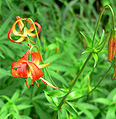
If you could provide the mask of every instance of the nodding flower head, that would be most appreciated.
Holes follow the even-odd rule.
[[[57,89],[57,88],[50,83],[44,79],[42,78],[43,74],[42,70],[40,69],[43,68],[49,65],[51,63],[45,64],[41,64],[40,66],[41,57],[40,53],[33,51],[27,50],[23,57],[17,60],[17,62],[13,62],[11,66],[11,73],[13,77],[22,77],[27,79],[28,77],[30,81],[31,78],[32,84],[33,86],[35,81],[36,83],[36,84],[39,88],[39,85],[37,81],[38,79],[40,80],[47,85],[51,86],[52,88]],[[29,85],[26,79],[25,82],[27,86],[28,88],[29,86]],[[32,60],[29,59],[30,55],[32,55]]]
[[[40,33],[41,29],[41,25],[40,24],[36,22],[32,22],[30,19],[26,18],[21,18],[18,16],[16,17],[17,19],[14,23],[12,27],[8,32],[8,39],[13,42],[18,43],[23,42],[21,41],[26,40],[28,44],[28,38],[29,40],[28,36],[33,37],[37,36],[36,35],[36,33],[34,33],[35,28],[34,27],[33,23],[36,24],[34,25],[38,27],[38,35]],[[20,38],[16,40],[13,40],[11,37],[11,31],[15,36],[19,36]],[[16,27],[17,25],[18,29],[16,31]],[[25,25],[28,24],[29,28]],[[33,40],[32,43],[34,43]]]
[[[113,29],[111,33],[111,34],[108,44],[108,60],[111,62],[115,56],[116,52],[116,29]]]

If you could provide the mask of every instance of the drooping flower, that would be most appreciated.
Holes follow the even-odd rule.
[[[33,22],[29,19],[25,18],[21,18],[18,16],[16,17],[17,19],[14,23],[12,27],[8,32],[8,39],[13,42],[18,43],[23,42],[21,41],[26,40],[28,44],[28,38],[27,40],[28,36],[33,37],[37,36],[35,35],[37,34],[32,32],[35,30],[33,23],[38,27],[38,35],[40,33],[41,29],[41,25],[39,23],[35,22],[31,23]],[[19,36],[20,38],[17,40],[13,40],[11,37],[11,31],[15,36]],[[26,26],[27,21],[28,22],[30,26],[29,30]],[[17,23],[18,25],[19,31],[17,31],[15,27],[16,27]],[[32,43],[34,43],[33,40]]]
[[[115,56],[116,54],[116,29],[113,29],[111,33],[111,34],[108,44],[108,60],[111,62]]]
[[[49,65],[51,63],[46,64],[42,64],[40,65],[41,58],[40,53],[33,51],[30,52],[30,50],[27,50],[23,57],[17,60],[17,62],[13,62],[11,66],[11,73],[13,77],[19,77],[28,78],[32,79],[32,86],[34,81],[35,83],[36,81],[36,84],[39,88],[39,85],[36,80],[40,79],[41,81],[47,85],[51,86],[52,88],[57,89],[57,88],[50,83],[44,79],[42,78],[43,74],[42,70],[40,69],[43,68]],[[32,59],[30,62],[29,58],[31,54],[32,55]],[[25,80],[25,82],[27,86],[28,88],[29,86],[27,82],[27,80]]]

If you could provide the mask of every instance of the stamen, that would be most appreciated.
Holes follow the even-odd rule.
[[[28,40],[29,40],[34,44],[36,43],[32,40],[28,38]]]
[[[25,83],[28,88],[30,87],[25,79]]]
[[[27,45],[31,47],[31,45],[29,44]]]
[[[33,80],[32,82],[32,86],[34,86]]]
[[[39,83],[36,81],[35,80],[37,87],[39,87]]]
[[[29,39],[30,38],[26,39],[27,45],[31,47],[31,46],[28,41]]]
[[[32,41],[33,44],[36,44],[34,43],[36,42]]]

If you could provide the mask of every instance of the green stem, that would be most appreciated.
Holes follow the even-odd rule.
[[[32,23],[34,27],[36,35],[37,35],[37,39],[40,52],[42,54],[41,51],[42,53],[41,49],[41,45],[38,34],[36,27],[32,19],[30,18],[27,19],[31,20]],[[52,78],[49,73],[46,67],[45,68],[45,69],[47,73],[49,78],[54,85],[57,86],[53,80],[52,79]],[[44,61],[42,56],[41,54],[41,60],[44,65]]]
[[[94,41],[96,33],[98,29],[98,27],[100,23],[100,21],[104,12],[107,7],[109,8],[112,14],[112,20],[113,28],[115,28],[115,20],[114,13],[110,5],[105,5],[102,10],[98,19],[95,31],[93,37],[93,44],[94,46]]]
[[[47,69],[47,67],[45,67],[45,70],[48,75],[49,78],[54,85],[55,86],[58,88],[58,87],[52,79],[52,78]],[[42,56],[41,59],[41,60],[43,64],[45,64]]]
[[[37,36],[38,43],[40,52],[41,52],[41,45],[38,34],[36,27],[32,19],[30,18],[27,19],[31,20],[32,23],[34,27],[35,31],[35,32]]]
[[[98,53],[101,52],[105,45],[109,39],[109,37],[111,33],[111,30],[107,35],[104,42],[103,43],[103,44],[99,50]]]
[[[6,115],[7,116],[3,118],[5,119],[9,119],[7,118],[13,114],[11,113],[10,113]],[[13,116],[13,118],[14,118],[14,117]]]
[[[91,52],[84,64],[79,73],[75,79],[73,83],[69,89],[68,93],[64,96],[62,100],[58,106],[58,110],[54,113],[53,119],[56,119],[58,111],[64,103],[66,98],[67,98],[67,96],[71,93],[72,89],[76,83],[77,80],[85,67],[90,58],[91,58],[92,54]],[[92,46],[94,43],[94,41],[96,33],[97,32],[100,21],[105,9],[108,7],[110,10],[112,14],[112,18],[113,28],[115,28],[115,20],[114,13],[111,7],[109,6],[111,5],[108,5],[104,6],[102,10],[98,19],[98,20],[95,31],[93,37],[93,42]],[[101,82],[103,80],[104,80],[108,73],[111,69],[111,67],[114,65],[112,64],[111,66],[102,79],[102,80],[100,80],[98,84],[96,86],[91,92],[93,92]],[[109,34],[108,34],[107,38],[102,47],[100,50],[100,51],[104,48],[105,44],[107,41]],[[89,96],[87,95],[91,93],[90,92],[86,95],[87,96]]]
[[[92,55],[92,53],[90,53],[88,57],[82,67],[79,73],[75,79],[73,83],[69,89],[69,90],[66,95],[65,95],[60,103],[57,108],[59,109],[54,113],[53,119],[56,119],[58,111],[64,103],[66,98],[67,98],[67,96],[71,93],[72,89],[75,85],[77,81],[77,79],[78,79],[80,75],[83,71],[86,65],[90,59]]]
[[[108,74],[113,66],[116,62],[116,58],[108,70],[103,77],[97,84],[89,93],[88,91],[88,94],[82,96],[73,100],[69,100],[70,102],[74,102],[77,101],[77,100],[87,96],[93,92],[100,84],[105,78]]]

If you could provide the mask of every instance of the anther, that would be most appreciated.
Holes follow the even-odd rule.
[[[39,87],[39,83],[36,81],[35,80],[37,87]]]
[[[30,87],[25,79],[25,83],[28,88]]]
[[[36,44],[34,43],[36,42],[32,41],[33,44]]]
[[[34,86],[33,80],[32,82],[32,86]]]

